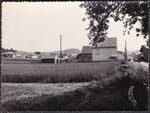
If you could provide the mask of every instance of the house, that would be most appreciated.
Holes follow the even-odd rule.
[[[114,61],[118,60],[118,55],[116,54],[111,54],[109,58],[111,60],[109,61]]]
[[[34,59],[38,59],[39,58],[38,55],[32,55],[31,58]]]
[[[60,58],[56,55],[50,54],[45,54],[41,56],[41,62],[44,63],[55,63],[55,64],[60,62]]]
[[[83,46],[82,51],[82,53],[78,54],[77,57],[78,61],[81,62],[91,62],[92,60],[92,50],[90,46]]]
[[[69,58],[66,54],[65,56],[63,56],[61,60],[63,61],[61,62],[68,62]]]
[[[68,56],[68,61],[66,61],[70,63],[74,63],[78,62],[77,55],[79,54],[72,54]]]
[[[117,51],[117,59],[120,61],[125,59],[125,53],[121,51]],[[132,58],[133,61],[133,59],[132,55],[127,54],[127,59],[129,62]]]
[[[117,51],[117,59],[120,60],[124,60],[124,56],[125,54],[121,51]]]
[[[117,38],[104,38],[106,39],[102,42],[97,42],[96,46],[97,45],[98,46],[92,47],[92,60],[95,61],[111,61],[112,59],[116,59],[117,55],[116,56],[117,50]]]
[[[13,58],[21,59],[25,59],[27,55],[27,53],[22,51],[18,51],[16,52],[15,53],[15,57]]]
[[[3,52],[2,55],[4,57],[10,58],[14,58],[15,57],[15,53],[11,51],[7,51],[9,52]]]
[[[15,56],[18,57],[22,57],[25,53],[21,51],[17,51],[16,53],[15,51]]]

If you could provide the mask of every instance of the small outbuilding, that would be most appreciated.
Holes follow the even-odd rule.
[[[56,55],[50,54],[45,55],[41,56],[41,62],[44,63],[55,63],[55,64],[60,62],[60,58]]]
[[[15,57],[15,53],[11,51],[7,52],[3,52],[2,55],[4,57],[10,58],[14,58]]]
[[[81,62],[91,62],[92,60],[92,50],[90,46],[83,46],[82,51],[82,53],[78,54],[77,57],[78,61]]]
[[[120,60],[124,60],[124,53],[121,51],[117,51],[117,59]]]

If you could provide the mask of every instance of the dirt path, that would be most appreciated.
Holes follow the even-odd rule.
[[[1,103],[6,102],[12,100],[18,100],[24,98],[37,96],[41,96],[43,94],[53,94],[58,95],[68,91],[71,91],[81,87],[87,86],[90,83],[65,83],[49,84],[27,83],[2,83],[2,88],[1,92],[2,98],[1,102],[3,102]]]

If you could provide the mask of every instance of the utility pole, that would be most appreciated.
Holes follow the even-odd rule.
[[[127,44],[125,39],[125,52],[124,57],[126,64],[127,62]]]
[[[60,64],[62,60],[62,35],[60,35]]]
[[[148,56],[149,70],[149,74],[150,72],[150,30],[148,30]],[[150,20],[150,1],[148,0],[148,17]],[[148,106],[148,111],[150,111],[150,97],[148,94]],[[150,76],[148,76],[148,87],[150,84]],[[150,29],[150,21],[148,21],[148,29]],[[148,90],[148,93],[149,94],[150,94],[150,90]]]

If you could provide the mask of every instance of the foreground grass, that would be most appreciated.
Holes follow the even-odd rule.
[[[89,85],[83,88],[68,92],[58,95],[50,94],[52,95],[45,94],[35,97],[31,97],[24,99],[9,101],[5,103],[2,103],[2,106],[3,110],[10,111],[81,111],[134,111],[142,111],[147,110],[148,102],[148,94],[147,90],[148,84],[148,73],[143,70],[143,69],[140,68],[136,70],[129,69],[128,71],[122,72],[117,71],[119,70],[112,71],[103,75],[103,77],[96,80],[91,81]],[[132,102],[130,101],[129,100],[129,96],[128,91],[131,86],[135,87],[133,92],[136,99],[136,106],[133,106]]]
[[[2,82],[13,83],[31,83],[35,82],[42,83],[58,83],[63,82],[61,83],[72,82],[87,82],[92,80],[96,80],[107,77],[106,75],[111,75],[106,73],[111,73],[116,70],[113,68],[118,66],[118,62],[102,62],[98,63],[77,63],[51,64],[10,64],[3,64],[2,69]]]

